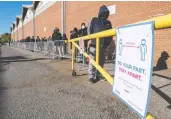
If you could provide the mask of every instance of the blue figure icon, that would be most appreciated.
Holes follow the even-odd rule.
[[[142,38],[140,48],[141,58],[139,58],[143,61],[145,61],[145,55],[147,54],[147,50],[146,41],[147,40],[143,39]]]
[[[122,53],[122,46],[123,48],[122,43],[122,39],[120,39],[119,44],[119,54],[121,57]]]

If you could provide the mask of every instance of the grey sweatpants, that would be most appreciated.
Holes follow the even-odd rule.
[[[91,78],[96,79],[97,74],[99,73],[97,69],[95,68],[91,62],[89,62],[88,75],[89,80]],[[103,67],[105,62],[105,57],[104,48],[101,48],[100,51],[100,59],[99,63],[101,67]],[[96,60],[96,48],[92,47],[90,47],[90,51],[89,54],[92,59]]]

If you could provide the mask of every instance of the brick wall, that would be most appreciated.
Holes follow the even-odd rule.
[[[68,37],[70,35],[70,31],[73,30],[74,27],[80,28],[81,23],[84,22],[87,24],[88,24],[88,23],[91,19],[93,16],[97,16],[99,9],[100,6],[104,4],[108,6],[109,5],[111,5],[115,3],[113,2],[106,2],[108,1],[102,2],[92,2],[94,1],[88,2],[72,2],[68,1],[67,3],[66,1],[66,33]]]
[[[132,23],[143,20],[149,19],[152,17],[156,17],[154,16],[162,14],[164,15],[170,13],[171,9],[171,2],[114,2],[116,5],[116,15],[113,16],[112,20],[113,26],[117,27],[120,26],[127,24]],[[171,30],[170,28],[168,29],[155,30],[155,43],[154,60],[154,64],[155,66],[157,62],[163,51],[166,51],[170,56],[171,54],[171,49],[170,45],[171,43],[170,38],[171,40],[171,33],[170,35]],[[171,67],[171,59],[170,57],[167,61],[168,66]]]
[[[70,31],[75,27],[80,28],[80,24],[83,22],[88,23],[92,17],[97,16],[99,9],[100,6],[104,4],[105,5],[109,6],[110,5],[116,5],[116,14],[109,16],[109,19],[112,23],[113,27],[117,27],[128,24],[152,18],[161,14],[165,15],[166,14],[170,13],[171,9],[171,2],[111,2],[113,1],[107,2],[108,1],[102,2],[92,2],[94,1],[88,2],[75,2],[70,1],[66,2],[66,33],[69,39]],[[51,36],[52,33],[55,26],[57,26],[61,31],[61,2],[57,2],[35,18],[36,28],[36,36],[45,37]],[[171,33],[170,35],[171,30],[170,28],[168,29],[155,30],[155,48],[154,61],[154,65],[155,65],[160,56],[163,51],[166,51],[171,57],[171,46],[170,48],[171,40]],[[24,38],[27,36],[31,36],[33,35],[32,26],[32,21],[31,21],[25,25],[24,26]],[[168,66],[171,67],[171,59],[170,57],[167,61]],[[44,31],[45,26],[46,27],[46,31]],[[16,33],[13,34],[16,36]]]
[[[16,40],[15,37],[15,31],[13,34],[13,40],[15,41]]]
[[[21,40],[22,38],[22,27],[18,29],[18,40]]]
[[[30,21],[26,24],[24,26],[24,38],[26,38],[28,36],[33,36],[33,20]]]
[[[57,27],[61,30],[61,2],[59,2],[55,3],[55,4],[51,6],[35,18],[36,22],[35,25],[36,23],[36,36],[39,36],[40,38],[43,37],[47,37],[47,38],[52,35],[54,28]]]
[[[93,16],[97,16],[98,12],[100,6],[104,4],[108,6],[108,5],[112,5],[115,4],[116,6],[116,14],[110,16],[109,19],[112,23],[113,27],[116,27],[132,23],[139,21],[145,20],[159,15],[162,14],[164,15],[170,13],[171,9],[171,2],[67,2],[66,7],[66,15],[67,13],[66,22],[66,31],[68,38],[70,34],[69,32],[75,27],[80,28],[80,24],[83,22],[88,23]],[[157,61],[161,55],[162,52],[165,51],[171,56],[171,46],[170,48],[171,42],[171,33],[170,35],[171,30],[170,28],[168,29],[156,30],[155,33],[155,46],[154,61],[154,65],[156,65]],[[168,66],[171,67],[171,59],[170,57],[167,61]]]
[[[17,40],[17,29],[15,33],[14,34],[14,38],[16,42]]]

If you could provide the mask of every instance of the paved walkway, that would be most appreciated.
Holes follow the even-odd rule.
[[[95,84],[89,84],[87,77],[87,69],[77,72],[79,76],[75,77],[71,77],[71,60],[62,60],[60,61],[52,60],[40,54],[35,54],[25,51],[19,49],[4,47],[6,48],[2,48],[2,54],[0,58],[1,65],[0,72],[0,112],[0,119],[20,119],[18,118],[27,119],[46,119],[44,118],[53,119],[82,119],[80,118],[89,119],[140,119],[137,115],[124,104],[112,95],[112,86],[105,82],[98,82]],[[149,111],[156,119],[170,119],[171,115],[171,78],[170,69],[158,72],[154,72],[153,81],[151,92]],[[105,68],[113,73],[114,64],[106,64]],[[78,64],[76,67],[79,68]]]

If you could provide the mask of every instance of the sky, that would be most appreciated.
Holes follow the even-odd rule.
[[[0,1],[0,34],[6,33],[6,32],[10,33],[10,26],[11,26],[13,21],[16,21],[16,17],[17,15],[21,15],[22,13],[22,5],[32,4],[32,1]]]

